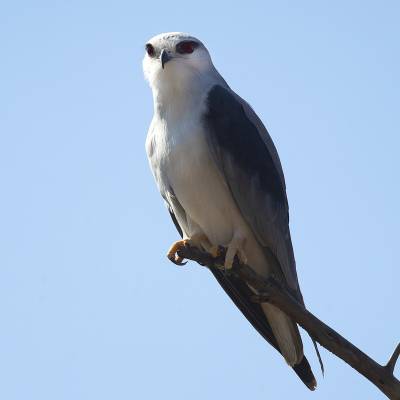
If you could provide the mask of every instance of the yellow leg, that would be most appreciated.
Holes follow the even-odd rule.
[[[245,254],[243,249],[245,240],[243,237],[239,236],[235,236],[229,244],[227,250],[225,258],[225,262],[224,265],[225,269],[231,269],[233,264],[234,259],[236,255],[238,256],[239,260],[245,264],[247,263],[247,258]]]
[[[213,248],[213,247],[205,234],[199,233],[200,234],[195,234],[190,238],[188,238],[174,242],[170,248],[167,254],[168,259],[174,263],[178,265],[183,265],[187,263],[182,261],[185,260],[181,257],[176,253],[181,249],[186,246],[191,246],[206,249],[204,250],[208,251]]]

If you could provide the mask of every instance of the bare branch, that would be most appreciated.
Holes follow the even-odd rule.
[[[232,269],[225,272],[236,276],[246,282],[259,293],[253,297],[255,302],[269,302],[279,308],[294,320],[325,348],[347,363],[375,385],[391,400],[400,400],[400,382],[394,377],[393,373],[396,362],[400,354],[400,344],[398,345],[386,366],[382,366],[312,314],[290,294],[289,290],[272,277],[265,279],[253,271],[249,266],[241,264],[236,257]],[[225,252],[221,251],[220,255],[215,258],[194,247],[185,246],[176,252],[182,258],[193,260],[206,267],[220,269],[224,262]]]
[[[386,366],[386,367],[392,374],[394,371],[395,366],[400,354],[400,343],[399,343],[393,353],[391,357]]]

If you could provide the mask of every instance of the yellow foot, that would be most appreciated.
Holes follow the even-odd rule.
[[[207,249],[208,253],[214,258],[217,258],[221,253],[221,247],[217,245],[213,246],[212,246]]]
[[[216,258],[221,255],[221,253],[223,250],[222,246],[218,245],[213,245],[209,240],[206,235],[202,234],[200,234],[191,238],[191,245],[193,245],[208,252],[213,258]]]
[[[176,253],[187,245],[189,241],[188,239],[183,239],[185,240],[180,240],[173,243],[169,250],[167,254],[168,259],[177,265],[184,265],[187,263],[182,261],[185,260]]]
[[[243,237],[234,237],[230,243],[229,243],[226,254],[225,259],[224,265],[225,269],[231,269],[232,267],[235,256],[239,256],[238,257],[241,263],[247,264],[247,258],[245,254],[243,249],[245,240]]]
[[[184,265],[187,263],[182,261],[185,260],[177,254],[178,251],[186,246],[191,246],[195,247],[202,248],[208,252],[212,246],[205,234],[199,233],[201,234],[194,234],[191,238],[187,238],[173,243],[168,252],[167,256],[169,260],[178,265]]]

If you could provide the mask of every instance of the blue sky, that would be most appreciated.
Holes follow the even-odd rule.
[[[371,384],[338,359],[322,349],[327,375],[322,378],[309,341],[305,335],[305,347],[320,383],[317,392],[310,393],[284,363],[280,356],[259,337],[205,270],[191,263],[181,269],[168,262],[164,253],[177,236],[153,182],[144,151],[144,141],[152,113],[151,92],[142,76],[141,62],[145,40],[160,32],[176,30],[191,32],[207,44],[215,64],[232,88],[251,103],[267,126],[279,150],[287,182],[291,214],[291,228],[303,294],[309,309],[378,361],[386,362],[400,338],[399,299],[399,177],[400,7],[397,1],[341,1],[219,2],[206,0],[198,3],[178,1],[135,2],[117,0],[113,2],[91,1],[3,2],[0,8],[1,77],[0,116],[0,313],[0,398],[9,400],[132,399],[273,399],[277,398],[316,399],[384,399]]]

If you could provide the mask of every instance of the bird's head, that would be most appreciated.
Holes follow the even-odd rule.
[[[157,88],[173,86],[185,86],[187,82],[192,82],[200,79],[205,78],[215,71],[211,58],[207,50],[201,41],[187,34],[178,32],[160,34],[150,39],[145,46],[145,55],[143,61],[143,66],[144,74],[153,89]]]

